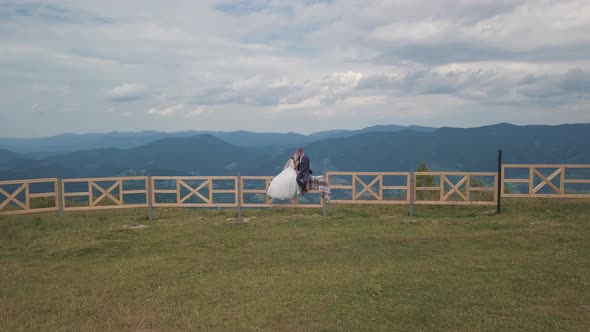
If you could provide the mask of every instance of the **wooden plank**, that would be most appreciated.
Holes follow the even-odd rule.
[[[440,180],[439,178],[440,184],[440,201],[444,201],[443,197],[444,197],[445,190],[444,187],[446,176],[444,175],[440,175]]]
[[[410,201],[410,200],[411,192],[410,194],[411,186],[411,175],[409,172],[406,178],[406,201],[409,205]],[[415,193],[414,194],[415,196]]]
[[[480,176],[478,177],[494,176],[498,173],[495,172],[415,172],[415,175],[420,176],[443,176],[441,175],[448,176]]]
[[[90,194],[86,191],[82,192],[66,193],[64,193],[64,197],[70,197],[75,196],[73,197],[80,196],[89,196]]]
[[[408,190],[408,187],[406,186],[383,186],[382,189],[385,190]]]
[[[34,179],[14,180],[8,180],[0,181],[0,185],[15,185],[27,183],[38,183],[53,182],[57,180],[57,178],[43,178],[39,179]]]
[[[123,181],[121,180],[117,181],[119,182],[119,201],[122,203],[120,204],[124,204],[123,191]]]
[[[50,197],[54,197],[58,194],[55,192],[50,192],[46,193],[39,193],[29,194],[29,197],[32,198],[41,198]]]
[[[73,178],[65,179],[61,180],[65,183],[87,182],[107,182],[123,180],[126,181],[134,181],[143,180],[147,177],[143,176],[131,176],[129,177],[108,177],[86,178]]]
[[[337,190],[352,190],[352,185],[348,186],[338,185],[333,185],[335,186],[330,186],[330,189]]]
[[[379,177],[379,200],[383,200],[383,174],[380,174]]]
[[[353,175],[352,178],[352,199],[355,200],[356,200],[357,197],[356,192],[356,182],[358,179],[359,178],[355,175]]]
[[[502,164],[507,168],[528,168],[532,167],[537,168],[562,168],[560,167],[569,168],[578,168],[585,169],[590,168],[590,164]]]
[[[530,179],[506,179],[505,177],[504,182],[507,183],[529,183],[530,181]]]
[[[107,205],[103,206],[85,207],[64,207],[64,211],[81,211],[100,210],[121,209],[139,208],[143,208],[149,206],[146,204],[127,204],[125,205]]]
[[[533,195],[534,174],[533,169],[534,171],[534,167],[530,166],[532,167],[529,167],[529,190],[528,194],[531,195]]]
[[[265,194],[267,191],[263,189],[244,189],[242,192],[245,194]]]
[[[529,194],[517,194],[511,193],[513,194],[507,194],[503,195],[503,197],[510,198],[590,198],[590,194],[537,194],[533,196],[527,195]]]
[[[470,201],[470,188],[471,178],[470,176],[466,176],[466,185],[465,189],[466,191],[465,193],[466,199],[464,200],[469,201]]]
[[[559,170],[561,170],[560,177],[560,192],[561,194],[565,194],[565,168],[563,167]]]
[[[13,215],[26,214],[30,214],[46,212],[51,212],[56,211],[59,209],[56,207],[52,207],[48,208],[43,208],[33,209],[23,210],[3,211],[5,212],[0,211],[0,215]]]
[[[159,208],[163,207],[172,208],[202,208],[223,207],[237,207],[237,203],[216,203],[211,205],[207,203],[185,203],[181,204],[171,203],[156,203],[158,204],[153,204],[154,207],[159,207]]]
[[[176,178],[176,200],[177,204],[183,203],[181,202],[180,189],[180,183],[183,181],[179,179],[181,178]]]
[[[208,181],[209,185],[209,202],[208,202],[211,206],[213,203],[213,198],[214,200],[213,193],[213,180],[211,179]]]
[[[265,189],[264,193],[265,195],[268,191],[268,189],[272,180],[273,179],[266,179],[265,184]],[[266,203],[269,204],[273,201],[271,199],[267,194],[266,196]]]
[[[437,187],[416,187],[414,188],[418,191],[438,191],[440,190],[440,186],[435,186]]]
[[[386,205],[390,205],[407,204],[407,200],[387,200],[385,199],[381,201],[371,200],[354,200],[356,201],[350,200],[332,200],[331,199],[330,204],[365,204]]]
[[[121,192],[126,195],[127,194],[144,194],[148,191],[145,190],[140,189],[136,190],[125,190]]]
[[[264,180],[271,179],[274,177],[268,176],[242,176],[242,180]]]
[[[151,178],[147,177],[145,179],[145,186],[144,184],[145,192],[145,202],[148,203],[148,207],[149,207],[150,197],[150,190],[153,188],[150,188],[151,182],[150,184],[150,179]],[[155,200],[151,200],[152,204],[154,201]]]
[[[420,205],[479,205],[494,205],[497,204],[493,201],[468,201],[470,202],[462,201],[416,201],[415,204]]]
[[[470,187],[470,191],[473,192],[487,192],[494,191],[497,189],[494,187]]]
[[[335,171],[333,172],[328,172],[326,173],[326,177],[335,176],[355,176],[353,175],[360,176],[376,176],[380,175],[389,176],[406,176],[410,174],[409,172],[347,172]]]
[[[89,206],[92,207],[94,206],[93,201],[93,188],[92,181],[90,180],[87,181],[88,185],[88,196]],[[64,210],[65,212],[65,209]]]
[[[566,179],[565,178],[564,183],[575,184],[590,184],[590,179]]]
[[[28,181],[26,184],[25,182],[25,209],[28,210],[30,209],[30,189]]]

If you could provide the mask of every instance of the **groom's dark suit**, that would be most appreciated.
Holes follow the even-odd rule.
[[[307,191],[307,185],[309,178],[310,174],[314,173],[311,171],[310,166],[310,159],[305,155],[304,155],[300,157],[297,169],[297,182],[301,188],[301,193],[306,193]]]

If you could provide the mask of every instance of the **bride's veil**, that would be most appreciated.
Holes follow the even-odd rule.
[[[292,161],[292,159],[290,158],[285,165],[283,169],[284,170],[288,168],[289,168],[289,166]]]

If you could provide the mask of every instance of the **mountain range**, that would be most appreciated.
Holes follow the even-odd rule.
[[[236,146],[247,147],[292,146],[297,146],[324,139],[351,136],[371,132],[393,132],[407,129],[424,132],[432,132],[437,128],[414,126],[379,125],[357,130],[334,130],[314,133],[309,135],[304,135],[296,133],[260,133],[244,131],[221,132],[217,131],[185,131],[170,133],[155,131],[76,134],[69,133],[43,138],[0,138],[0,148],[21,153],[37,159],[58,153],[114,147],[125,149],[142,146],[161,139],[175,137],[190,137],[205,134],[209,134]]]
[[[312,168],[316,174],[328,171],[409,171],[424,161],[433,170],[492,171],[496,169],[498,148],[504,150],[504,163],[590,163],[590,124],[580,124],[549,126],[517,126],[508,123],[474,128],[444,128],[377,126],[355,131],[336,130],[308,135],[241,132],[184,132],[171,134],[158,132],[91,134],[82,135],[66,134],[44,139],[0,139],[0,179],[17,179],[47,177],[74,177],[144,175],[272,175],[280,171],[296,146],[303,145],[312,162]],[[33,158],[34,151],[40,152]]]

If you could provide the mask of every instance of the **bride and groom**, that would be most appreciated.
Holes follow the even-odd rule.
[[[267,194],[271,199],[287,200],[287,199],[291,200],[298,194],[304,195],[307,191],[307,186],[310,175],[313,173],[310,167],[310,159],[305,154],[303,149],[299,148],[287,163],[282,172],[273,179],[268,189]]]

